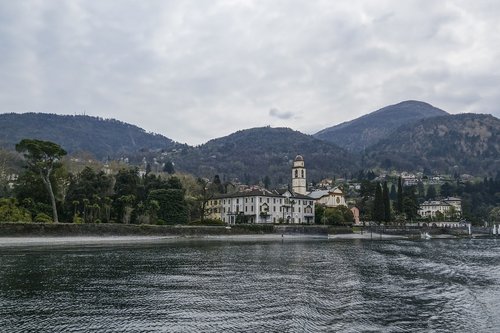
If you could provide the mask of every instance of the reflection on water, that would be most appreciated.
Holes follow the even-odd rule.
[[[459,332],[500,332],[500,242],[489,240],[382,241],[255,241],[249,242],[227,241],[198,241],[143,245],[90,248],[0,248],[0,331],[4,332],[158,332],[218,332],[223,330],[256,332],[371,331],[404,332],[410,331]]]

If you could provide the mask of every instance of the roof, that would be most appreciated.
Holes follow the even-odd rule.
[[[308,194],[311,198],[318,199],[325,196],[329,196],[331,193],[334,194],[339,194],[343,195],[343,192],[337,187],[334,188],[329,190],[316,190],[309,193]]]
[[[312,200],[310,199],[314,199],[308,196],[293,192],[286,189],[273,190],[261,189],[251,189],[253,190],[241,191],[237,192],[228,194],[223,194],[215,195],[213,199],[233,198],[244,197],[253,197],[257,196],[272,197],[277,197],[282,198],[287,191],[291,194],[291,198]]]
[[[302,155],[298,155],[295,157],[295,161],[304,161],[304,159]]]
[[[214,196],[214,198],[227,198],[246,197],[264,196],[271,197],[280,197],[282,196],[277,193],[273,192],[266,189],[252,189],[252,190],[233,192],[235,193],[225,194],[219,194]]]

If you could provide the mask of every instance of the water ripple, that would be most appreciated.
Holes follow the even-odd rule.
[[[127,247],[114,246],[101,248],[18,251],[0,251],[0,331],[15,332],[302,332],[499,332],[500,326],[495,318],[500,317],[500,262],[496,240],[448,240],[427,242],[409,241],[365,242],[298,241],[284,242],[185,242]]]

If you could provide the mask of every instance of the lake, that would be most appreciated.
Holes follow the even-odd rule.
[[[500,239],[465,239],[414,241],[400,240],[375,241],[363,240],[334,241],[329,240],[179,240],[130,245],[76,246],[33,246],[0,248],[0,332],[218,332],[223,331],[268,332],[500,332]]]

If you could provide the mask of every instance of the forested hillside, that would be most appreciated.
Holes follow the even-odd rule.
[[[313,135],[317,138],[333,143],[350,151],[359,152],[385,138],[400,126],[410,124],[422,119],[446,115],[446,112],[431,105],[423,102],[415,101],[406,101],[397,104],[388,106],[348,122],[343,123],[323,130]]]
[[[340,176],[358,169],[358,164],[351,154],[332,144],[316,139],[311,136],[286,128],[277,128],[263,127],[239,131],[228,136],[212,140],[198,147],[186,149],[179,153],[172,155],[172,159],[176,166],[176,169],[188,171],[194,174],[208,177],[219,174],[222,179],[229,180],[236,177],[243,182],[255,183],[267,177],[271,180],[272,185],[286,184],[290,181],[292,161],[298,153],[304,156],[309,180],[319,180],[323,177]]]
[[[432,170],[495,176],[500,167],[500,120],[490,115],[474,114],[459,114],[421,120],[417,123],[401,127],[385,139],[379,142],[368,149],[364,158],[365,166],[370,167],[381,166],[385,168],[395,168],[399,170],[417,170],[425,168]]]
[[[116,120],[79,115],[61,115],[37,113],[11,114],[0,114],[0,147],[13,150],[16,143],[25,138],[37,139],[51,141],[59,144],[70,153],[85,151],[92,153],[96,158],[117,157],[124,154],[134,154],[142,150],[158,150],[171,148],[175,143],[171,140],[159,134],[148,133],[139,127]]]

